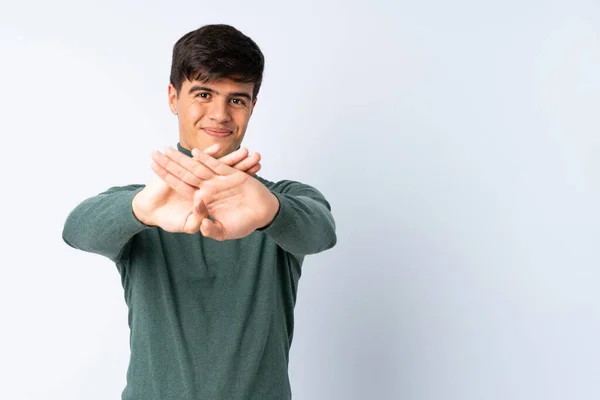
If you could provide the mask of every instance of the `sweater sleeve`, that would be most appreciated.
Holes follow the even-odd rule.
[[[76,249],[105,256],[115,262],[127,259],[129,255],[129,246],[133,237],[140,232],[149,227],[137,219],[133,213],[132,204],[133,197],[145,187],[142,185],[127,185],[129,186],[112,187],[104,192],[83,201],[72,210],[67,217],[64,226],[62,236],[65,243]]]
[[[279,182],[269,189],[278,198],[280,206],[276,215],[269,225],[258,230],[268,235],[281,247],[288,252],[303,256],[321,252],[333,247],[337,241],[335,221],[331,212],[331,206],[322,194],[314,187],[298,182],[286,180]]]

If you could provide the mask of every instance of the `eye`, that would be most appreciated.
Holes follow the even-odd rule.
[[[232,101],[232,103],[236,105],[240,105],[244,106],[246,104],[245,101],[239,98],[234,98],[230,100]]]
[[[206,92],[199,92],[197,96],[204,99],[208,99],[210,97],[210,93]]]

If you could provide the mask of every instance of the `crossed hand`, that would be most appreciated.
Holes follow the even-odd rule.
[[[139,220],[148,225],[158,226],[169,232],[182,232],[191,234],[201,232],[204,236],[219,240],[237,239],[248,235],[258,228],[268,225],[278,211],[279,203],[277,199],[265,186],[251,175],[260,170],[260,155],[256,153],[249,155],[247,150],[242,148],[217,160],[211,156],[219,152],[219,145],[215,144],[204,151],[193,149],[191,158],[172,148],[167,148],[164,154],[155,150],[152,155],[152,168],[158,176],[134,197],[132,205],[134,213]]]

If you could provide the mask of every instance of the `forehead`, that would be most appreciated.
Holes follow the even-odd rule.
[[[196,86],[200,86],[211,89],[219,93],[226,94],[232,92],[247,92],[251,95],[254,87],[254,83],[250,83],[238,82],[232,79],[228,78],[219,78],[219,79],[208,81],[195,80],[191,81],[187,79],[183,81],[182,86],[183,91],[188,91]]]

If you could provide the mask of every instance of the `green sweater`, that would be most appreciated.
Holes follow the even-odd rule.
[[[271,224],[241,239],[219,242],[199,234],[172,233],[142,224],[132,212],[132,198],[145,186],[138,184],[111,188],[82,202],[69,213],[64,226],[63,239],[70,247],[104,256],[115,262],[120,275],[127,307],[130,332],[130,359],[127,375],[127,384],[122,393],[122,400],[202,400],[233,399],[280,400],[292,398],[288,374],[288,357],[293,334],[295,300],[304,256],[329,249],[336,244],[335,222],[330,211],[330,205],[319,191],[308,185],[289,180],[270,182],[255,175],[280,201],[280,209]],[[178,149],[189,156],[190,152],[177,144]]]

